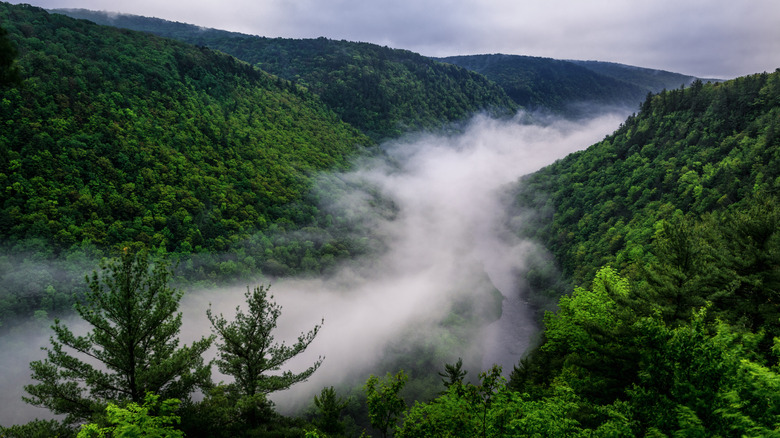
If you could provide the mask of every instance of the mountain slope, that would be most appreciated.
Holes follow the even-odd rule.
[[[666,91],[647,99],[636,116],[630,118],[612,135],[584,151],[573,154],[526,178],[521,185],[517,203],[542,211],[539,221],[527,228],[551,248],[567,275],[580,285],[589,280],[599,267],[608,264],[623,269],[635,269],[654,259],[650,246],[658,221],[671,218],[677,214],[699,217],[709,212],[734,209],[757,194],[777,194],[780,186],[780,73],[760,74],[715,84],[694,83],[689,88]]]
[[[313,95],[286,81],[277,79],[227,55],[144,34],[94,25],[32,7],[1,4],[0,16],[19,52],[18,62],[24,82],[20,87],[3,92],[0,102],[0,162],[2,187],[6,187],[0,198],[0,236],[4,239],[45,238],[65,247],[87,241],[101,245],[117,245],[131,240],[172,251],[217,250],[280,217],[279,207],[302,198],[309,185],[309,175],[318,170],[343,165],[359,144],[370,142],[340,120]]]
[[[670,90],[648,98],[639,111],[611,136],[583,151],[569,156],[521,181],[517,205],[542,212],[534,221],[526,221],[520,233],[538,238],[553,251],[565,274],[581,287],[552,291],[554,276],[537,272],[529,282],[544,294],[558,293],[556,311],[544,314],[545,331],[540,344],[514,368],[509,385],[519,393],[530,394],[532,406],[564,413],[558,424],[571,420],[569,435],[575,436],[581,426],[620,436],[749,436],[771,436],[777,428],[777,341],[780,337],[780,198],[780,70],[715,84],[693,83],[690,88]],[[562,393],[569,404],[561,411]]]
[[[578,62],[526,56],[495,54],[489,55],[455,56],[440,59],[441,61],[454,64],[482,74],[502,86],[509,96],[519,105],[533,109],[545,109],[573,114],[589,109],[577,108],[575,104],[592,104],[635,108],[646,96],[648,92],[659,92],[673,82],[675,88],[691,82],[694,78],[678,74],[606,63],[592,62]]]
[[[616,63],[597,61],[568,60],[572,63],[584,67],[597,73],[606,76],[642,87],[648,92],[657,93],[665,89],[674,89],[684,86],[690,85],[696,78],[692,76],[660,70],[639,67]],[[703,79],[705,82],[709,80]]]
[[[502,89],[482,76],[449,64],[443,64],[409,51],[392,49],[372,44],[330,40],[324,38],[312,39],[266,38],[199,27],[152,18],[79,10],[56,10],[56,12],[93,21],[102,24],[144,31],[225,52],[278,76],[303,85],[321,96],[322,100],[347,122],[376,138],[394,136],[411,129],[435,128],[445,123],[461,120],[481,111],[503,114],[513,114],[515,106]]]

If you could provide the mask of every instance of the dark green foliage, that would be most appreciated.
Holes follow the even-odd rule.
[[[517,202],[524,206],[538,206],[540,215],[521,230],[546,242],[567,275],[577,283],[591,285],[560,299],[558,312],[545,315],[544,342],[516,367],[509,386],[545,406],[562,387],[573,392],[575,403],[566,416],[586,430],[621,429],[619,436],[777,436],[777,416],[778,348],[780,317],[776,306],[780,271],[778,198],[780,158],[774,130],[780,109],[780,73],[756,75],[719,84],[692,83],[691,87],[649,96],[638,114],[629,118],[617,132],[587,150],[568,157],[525,179]],[[607,263],[619,269],[598,268]]]
[[[654,260],[650,246],[657,224],[678,214],[699,216],[710,211],[736,207],[752,194],[777,192],[780,181],[780,147],[773,130],[780,115],[780,73],[764,73],[717,84],[694,83],[689,88],[670,91],[648,97],[638,114],[629,118],[614,134],[584,151],[573,154],[521,181],[518,204],[526,208],[538,208],[540,214],[532,224],[526,224],[524,232],[541,240],[552,250],[565,275],[583,285],[599,267],[609,263],[621,270],[639,270],[645,264]]]
[[[102,245],[115,245],[134,240],[169,251],[221,250],[280,216],[275,209],[301,198],[310,185],[309,175],[317,170],[345,164],[347,158],[364,139],[341,123],[310,94],[227,56],[148,35],[102,27],[32,8],[5,4],[0,11],[12,38],[19,48],[19,63],[25,86],[3,93],[0,161],[7,170],[1,177],[5,186],[0,224],[0,237],[15,239],[42,237],[67,247],[85,240]]]
[[[294,384],[308,379],[319,367],[323,360],[322,356],[309,368],[297,374],[289,371],[277,374],[285,363],[305,350],[317,335],[321,325],[317,325],[307,333],[302,333],[293,345],[288,346],[283,343],[275,343],[273,333],[282,308],[273,301],[273,296],[268,295],[268,287],[259,286],[252,291],[247,290],[246,297],[248,310],[246,314],[237,307],[235,320],[229,323],[222,315],[216,316],[208,309],[207,314],[213,330],[218,338],[219,357],[216,362],[219,371],[235,379],[235,390],[240,396],[237,405],[238,410],[245,412],[249,426],[256,427],[262,422],[262,409],[255,406],[265,406],[267,394],[286,389]],[[246,409],[240,405],[247,405]]]
[[[0,436],[7,438],[48,438],[57,437],[61,438],[76,437],[77,431],[70,426],[54,420],[34,420],[23,425],[18,425],[7,427],[0,426]]]
[[[177,312],[182,293],[168,287],[169,273],[165,265],[159,264],[151,268],[146,254],[136,255],[128,250],[118,259],[103,265],[101,274],[94,272],[84,302],[76,305],[76,312],[91,328],[87,334],[78,336],[57,319],[52,327],[54,332],[46,359],[30,363],[33,379],[39,382],[24,387],[29,396],[23,399],[30,404],[47,408],[57,414],[66,414],[69,422],[88,419],[103,411],[107,402],[142,401],[148,391],[169,398],[186,399],[197,388],[210,385],[210,368],[203,365],[203,353],[211,346],[212,338],[202,338],[191,345],[180,347],[178,337],[181,325],[181,313]]]
[[[345,427],[340,418],[342,411],[346,408],[348,401],[343,398],[337,396],[333,387],[323,388],[319,396],[314,396],[314,403],[319,412],[315,422],[318,428],[330,436],[343,434]]]
[[[324,38],[299,40],[276,38],[265,38],[199,27],[150,18],[125,15],[116,17],[97,12],[78,10],[59,10],[59,12],[109,25],[145,31],[222,51],[257,66],[263,70],[302,85],[321,96],[322,100],[344,120],[376,139],[400,134],[410,129],[437,128],[446,123],[466,119],[476,112],[485,111],[501,114],[513,114],[515,106],[502,89],[482,76],[448,64],[443,64],[409,51],[392,49],[372,44],[330,40]]]
[[[606,75],[572,61],[559,60],[527,56],[494,54],[486,55],[455,56],[440,59],[441,61],[454,64],[482,74],[502,87],[517,104],[528,109],[544,109],[576,116],[591,116],[596,106],[634,107],[644,98],[648,91],[659,92],[668,85],[648,84],[639,78],[628,76],[617,78],[612,75]],[[676,74],[675,87],[692,82],[693,78]],[[627,71],[629,66],[623,66]],[[633,69],[638,71],[647,69]],[[584,106],[576,104],[589,104]]]
[[[696,78],[692,76],[660,70],[639,67],[610,62],[571,60],[570,62],[593,71],[599,74],[642,87],[646,93],[658,93],[665,89],[676,89],[683,85],[687,85],[693,82]],[[713,79],[702,79],[706,81],[718,81]]]
[[[4,87],[12,85],[17,85],[20,81],[20,77],[18,68],[16,64],[17,51],[14,46],[8,38],[8,33],[4,28],[0,28],[0,87]]]
[[[285,437],[298,438],[304,436],[304,428],[309,429],[314,427],[300,419],[282,416],[273,410],[273,404],[263,395],[249,399],[242,395],[235,385],[216,385],[205,392],[204,400],[196,403],[192,402],[184,403],[179,412],[181,416],[181,429],[187,438],[206,438],[271,437],[276,438]],[[254,427],[247,423],[247,413],[253,409],[260,421]]]
[[[445,364],[445,371],[437,373],[442,377],[442,382],[446,388],[456,384],[462,383],[464,378],[468,372],[462,369],[463,363],[462,358],[459,358],[457,362],[453,364]]]
[[[0,90],[0,243],[4,256],[0,257],[0,320],[44,310],[51,316],[61,315],[81,292],[80,279],[108,251],[139,241],[156,254],[167,254],[181,262],[176,275],[193,283],[235,278],[262,270],[273,276],[326,271],[337,259],[362,249],[351,240],[337,242],[340,225],[316,209],[311,189],[316,172],[349,166],[347,161],[371,141],[343,122],[312,93],[218,52],[140,33],[99,26],[28,6],[0,4],[0,19],[18,53],[17,64],[23,80],[19,86]],[[57,299],[49,300],[42,291],[53,286]],[[308,236],[299,240],[291,231]]]
[[[590,290],[579,288],[569,297],[562,298],[560,311],[546,318],[546,342],[513,372],[510,387],[523,391],[540,409],[546,410],[558,403],[557,394],[569,393],[569,406],[564,418],[574,422],[586,437],[588,429],[595,431],[617,428],[623,431],[619,436],[664,436],[697,434],[701,436],[767,436],[777,432],[778,395],[769,395],[778,384],[777,356],[773,354],[765,357],[761,345],[764,335],[708,318],[708,308],[692,309],[687,321],[677,321],[674,328],[662,321],[660,311],[640,318],[641,307],[632,286],[608,267],[599,271]]]

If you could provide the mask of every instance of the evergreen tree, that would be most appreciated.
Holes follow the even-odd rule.
[[[450,388],[453,385],[462,383],[464,378],[468,372],[462,369],[463,362],[461,357],[455,364],[445,364],[445,371],[437,373],[441,378],[442,382],[446,388]]]
[[[181,327],[181,313],[177,311],[182,292],[168,287],[169,272],[167,265],[159,264],[150,269],[148,254],[125,251],[120,258],[101,265],[102,274],[93,273],[84,302],[75,306],[76,311],[92,328],[85,336],[77,336],[58,319],[52,327],[54,332],[46,359],[31,363],[32,377],[40,383],[24,386],[30,397],[24,397],[25,402],[50,409],[55,414],[67,414],[67,422],[89,419],[93,414],[102,412],[109,401],[142,403],[148,391],[169,398],[186,399],[195,388],[210,386],[210,368],[203,364],[202,353],[211,346],[212,338],[203,338],[188,346],[179,347],[178,335]]]
[[[289,346],[284,343],[275,343],[273,333],[282,308],[273,301],[273,296],[268,294],[269,287],[258,286],[252,292],[248,289],[245,295],[247,300],[248,313],[244,313],[237,307],[235,321],[229,322],[221,315],[215,316],[209,308],[207,314],[214,332],[219,336],[218,346],[220,354],[216,361],[219,371],[235,378],[235,387],[242,396],[239,405],[245,406],[248,423],[254,428],[261,422],[257,415],[259,406],[266,403],[265,396],[269,393],[289,388],[293,384],[306,380],[318,369],[324,358],[320,356],[312,366],[300,373],[286,372],[269,376],[269,372],[279,371],[288,360],[303,352],[314,339],[321,328],[321,323],[306,333],[302,333],[294,344]]]
[[[344,433],[344,424],[340,419],[341,413],[347,405],[347,400],[337,396],[333,386],[323,388],[319,396],[314,395],[314,403],[319,412],[319,416],[315,423],[323,432],[332,435],[338,435]]]

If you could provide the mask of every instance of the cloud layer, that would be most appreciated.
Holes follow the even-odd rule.
[[[705,77],[729,78],[764,71],[772,71],[780,66],[780,4],[774,0],[735,1],[731,0],[661,0],[649,2],[598,0],[587,2],[571,0],[529,1],[495,0],[380,0],[368,2],[357,0],[280,0],[168,1],[138,0],[122,3],[106,0],[32,0],[33,4],[47,8],[82,8],[130,13],[271,37],[309,38],[323,36],[330,38],[369,42],[416,51],[428,56],[498,53],[617,62]]]
[[[390,160],[369,163],[352,173],[326,177],[347,182],[357,190],[328,208],[336,215],[346,211],[371,211],[369,204],[375,198],[361,195],[363,190],[376,190],[392,202],[396,210],[393,216],[371,215],[365,219],[384,242],[385,249],[380,255],[353,262],[328,279],[285,280],[272,284],[271,291],[283,308],[278,339],[292,339],[324,318],[325,322],[320,334],[304,355],[290,362],[293,370],[303,370],[321,355],[326,356],[324,364],[308,383],[299,385],[276,399],[282,406],[294,399],[308,400],[324,386],[336,385],[352,378],[364,379],[385,355],[388,347],[402,345],[433,345],[443,361],[452,362],[462,356],[475,374],[497,362],[509,371],[528,346],[536,329],[529,310],[522,302],[520,279],[528,257],[541,250],[534,244],[519,240],[504,228],[506,207],[500,202],[503,189],[519,177],[597,141],[616,128],[625,115],[610,115],[579,123],[561,121],[528,123],[528,117],[521,116],[510,122],[477,116],[460,135],[424,135],[384,145]],[[489,308],[494,287],[505,296],[505,319],[479,331],[453,334],[441,325],[460,302],[474,309]],[[246,286],[193,296],[186,306],[202,314],[208,300],[219,302],[215,310],[229,316],[242,301]],[[191,327],[206,324],[202,318]]]
[[[594,143],[618,127],[626,114],[604,116],[586,122],[544,121],[524,116],[505,122],[477,116],[461,133],[442,136],[422,135],[383,145],[390,159],[368,163],[350,174],[323,175],[323,186],[341,185],[356,188],[321,208],[328,208],[336,215],[350,214],[374,231],[385,243],[380,254],[344,266],[328,279],[290,279],[273,283],[271,291],[283,309],[275,339],[289,343],[324,319],[323,329],[307,351],[288,365],[292,371],[302,371],[321,355],[327,359],[309,381],[275,397],[281,409],[309,401],[322,387],[365,378],[390,347],[410,345],[435,345],[441,359],[451,362],[460,357],[467,358],[473,374],[497,361],[508,367],[517,362],[535,330],[521,299],[518,278],[528,256],[538,249],[531,243],[517,240],[503,228],[505,210],[499,198],[503,187],[559,158]],[[48,344],[47,336],[39,332],[33,336],[20,333],[0,339],[0,345],[16,354],[0,356],[2,406],[0,424],[20,423],[49,414],[44,410],[25,406],[21,399],[30,361],[45,357],[38,347]],[[187,344],[211,332],[204,313],[211,303],[215,312],[232,319],[237,305],[243,305],[246,283],[236,287],[187,293],[183,301],[184,323],[181,339]],[[454,333],[440,324],[458,303],[467,303],[471,308],[490,307],[490,295],[496,287],[506,296],[504,324],[500,321],[481,331]],[[374,190],[393,203],[393,214],[373,214]],[[85,329],[76,320],[69,323],[77,334]]]

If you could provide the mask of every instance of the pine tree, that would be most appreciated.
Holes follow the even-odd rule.
[[[341,413],[346,407],[348,403],[344,398],[338,397],[333,386],[323,388],[319,396],[314,395],[314,404],[318,410],[319,415],[315,423],[320,430],[330,435],[338,435],[343,433],[344,429],[344,424],[340,420]]]
[[[249,406],[244,413],[250,426],[255,427],[261,422],[258,414],[266,402],[264,397],[269,393],[289,388],[293,384],[306,380],[318,369],[324,358],[320,356],[312,366],[300,373],[285,371],[280,374],[267,374],[280,370],[287,361],[304,351],[314,339],[321,328],[321,323],[306,333],[302,333],[294,344],[275,343],[272,332],[277,327],[277,320],[281,314],[281,307],[273,301],[273,296],[268,294],[269,287],[258,286],[252,292],[248,289],[245,295],[248,307],[248,313],[244,313],[237,307],[235,320],[229,323],[221,314],[217,316],[208,308],[207,315],[218,338],[219,356],[216,363],[220,372],[235,378],[234,386],[241,395],[242,399],[239,404]]]
[[[202,355],[210,346],[213,338],[202,338],[189,346],[179,347],[178,335],[181,327],[181,313],[177,311],[182,292],[168,287],[169,272],[166,265],[158,264],[151,269],[147,253],[136,254],[126,251],[120,258],[101,265],[101,276],[96,272],[88,280],[89,288],[84,301],[75,306],[76,311],[92,328],[85,336],[77,336],[59,320],[55,321],[46,359],[31,363],[32,377],[41,383],[27,385],[25,389],[31,396],[23,398],[28,403],[49,409],[56,414],[67,414],[66,421],[71,422],[90,419],[93,414],[104,411],[106,403],[127,401],[142,403],[148,391],[166,398],[186,399],[194,389],[210,385],[210,367],[204,366]]]

